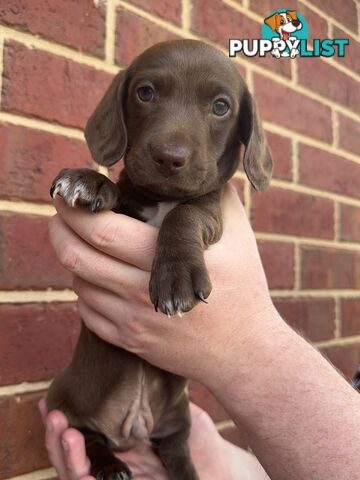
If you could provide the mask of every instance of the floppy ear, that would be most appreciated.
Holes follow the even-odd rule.
[[[239,140],[245,147],[245,151],[243,159],[244,167],[245,172],[251,183],[256,190],[263,191],[268,187],[271,177],[273,164],[271,154],[265,136],[257,109],[257,107],[247,87],[241,100],[239,116],[239,127],[240,135]]]
[[[125,152],[127,145],[127,134],[124,120],[123,103],[123,96],[125,88],[125,82],[126,72],[122,71],[116,75],[102,99],[89,119],[85,128],[85,137],[91,153],[94,159],[98,164],[106,166],[111,166],[122,158]]]
[[[295,10],[287,10],[286,13],[287,14],[293,19],[291,20],[297,20],[297,14]]]
[[[266,18],[265,17],[264,23],[270,27],[273,31],[277,31],[278,23],[279,13],[276,13],[271,16]]]

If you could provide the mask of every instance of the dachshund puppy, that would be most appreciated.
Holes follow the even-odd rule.
[[[272,161],[253,99],[236,68],[226,56],[209,45],[194,40],[179,40],[157,44],[138,56],[128,68],[117,75],[86,125],[85,136],[94,161],[109,168],[123,157],[125,166],[116,185],[99,172],[87,169],[67,169],[60,172],[51,186],[51,195],[60,194],[66,203],[73,207],[84,206],[94,212],[109,210],[126,214],[160,228],[149,288],[151,300],[156,310],[170,316],[189,312],[200,300],[205,302],[211,291],[211,284],[204,260],[204,250],[222,236],[222,221],[220,204],[222,188],[238,168],[241,143],[245,148],[243,161],[246,174],[256,190],[265,190],[271,177]],[[47,397],[48,409],[62,409],[72,426],[84,432],[87,452],[92,465],[91,473],[99,479],[131,479],[131,473],[126,465],[114,456],[113,451],[127,449],[140,439],[149,439],[172,480],[194,480],[198,478],[190,457],[187,443],[190,427],[189,406],[185,379],[156,368],[133,354],[104,342],[83,325],[73,360],[68,368],[54,380]]]

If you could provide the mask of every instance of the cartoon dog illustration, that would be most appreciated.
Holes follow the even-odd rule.
[[[267,17],[264,21],[271,29],[279,34],[281,40],[296,40],[296,37],[291,36],[291,32],[292,33],[302,28],[302,24],[298,18],[295,10],[287,10],[286,12],[280,13],[275,13],[269,17]],[[276,58],[280,58],[280,56],[287,57],[289,56],[289,52],[285,51],[280,52],[279,48],[274,47],[272,53]],[[292,48],[290,54],[290,58],[295,58],[299,53],[298,49]]]

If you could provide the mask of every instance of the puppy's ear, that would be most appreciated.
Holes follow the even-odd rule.
[[[245,146],[245,151],[243,160],[245,172],[251,183],[256,190],[263,191],[268,187],[272,174],[272,166],[273,164],[271,154],[269,150],[256,105],[247,87],[242,97],[240,106],[239,119],[240,142]]]
[[[273,31],[277,31],[279,18],[279,13],[276,13],[271,16],[266,18],[265,17],[264,23],[270,27]]]
[[[298,19],[297,16],[296,10],[287,10],[286,13],[287,14],[293,19],[291,20],[296,20]]]
[[[127,133],[124,119],[123,104],[123,99],[125,87],[125,82],[126,72],[122,71],[116,75],[102,99],[89,119],[85,128],[85,136],[88,146],[93,157],[98,164],[106,166],[111,166],[122,158],[125,152],[127,145]]]

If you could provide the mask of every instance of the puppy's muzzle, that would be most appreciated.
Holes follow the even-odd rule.
[[[158,171],[163,175],[167,177],[171,175],[175,175],[179,173],[186,166],[189,161],[191,154],[190,150],[186,146],[172,145],[155,145],[150,147],[150,149],[153,161]]]

